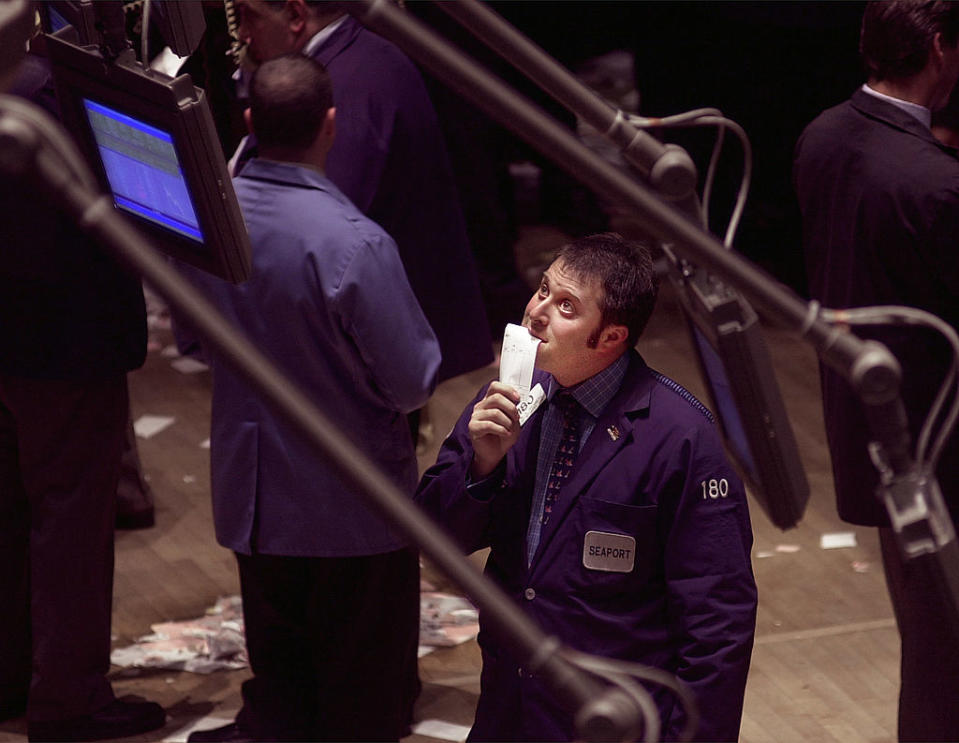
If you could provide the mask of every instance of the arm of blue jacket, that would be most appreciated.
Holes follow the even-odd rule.
[[[473,459],[473,451],[468,431],[468,425],[474,404],[485,395],[486,386],[467,407],[442,445],[435,464],[424,473],[415,496],[416,501],[436,520],[445,527],[467,554],[489,546],[488,528],[493,500],[501,490],[500,486],[504,481],[505,470],[503,464],[481,482],[471,484],[468,478],[468,471]]]
[[[669,487],[669,516],[666,521],[664,565],[672,636],[676,638],[678,662],[676,674],[693,692],[701,714],[695,741],[738,741],[744,694],[754,636],[757,596],[750,558],[752,536],[744,487],[729,465],[712,427],[690,436],[685,446],[676,451],[675,476]],[[664,740],[677,740],[686,721],[679,704],[670,719],[663,721]]]
[[[367,236],[348,266],[336,295],[337,310],[346,331],[353,340],[369,372],[372,387],[388,407],[406,414],[422,407],[435,389],[441,354],[436,338],[411,289],[394,242],[385,233]]]

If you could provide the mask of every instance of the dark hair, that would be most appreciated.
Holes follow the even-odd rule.
[[[249,101],[252,128],[261,148],[305,149],[312,144],[321,128],[332,103],[332,84],[325,68],[313,59],[295,53],[280,56],[265,62],[256,69],[250,82]]]
[[[604,290],[600,306],[602,317],[599,330],[611,324],[625,326],[629,333],[627,342],[630,347],[636,343],[651,316],[657,296],[659,283],[649,249],[642,243],[627,240],[617,233],[602,233],[577,239],[561,248],[556,259],[563,259],[564,269],[580,280],[598,280]]]
[[[939,32],[947,46],[954,46],[959,38],[959,6],[945,0],[880,0],[867,3],[861,25],[859,51],[870,78],[878,80],[897,79],[913,76],[920,72],[927,63],[934,36]]]

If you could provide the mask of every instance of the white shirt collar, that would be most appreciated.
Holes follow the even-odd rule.
[[[891,104],[912,115],[920,121],[926,128],[930,128],[931,124],[931,110],[921,105],[893,97],[879,92],[864,84],[862,87],[863,92]]]
[[[311,56],[322,44],[326,42],[348,17],[348,13],[344,15],[329,24],[312,37],[303,48],[302,54],[306,56]],[[241,68],[237,68],[232,74],[232,78],[236,83],[236,92],[238,97],[245,98],[248,96],[248,87],[250,74]]]
[[[326,42],[348,17],[348,13],[327,25],[310,39],[302,50],[302,54],[306,56],[311,56],[322,44]]]

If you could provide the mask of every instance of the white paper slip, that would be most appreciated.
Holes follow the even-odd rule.
[[[417,735],[453,741],[465,741],[471,727],[434,719],[428,719],[417,723],[412,728],[412,732]]]
[[[821,535],[820,543],[821,549],[833,549],[854,547],[857,546],[856,534],[853,532],[838,532],[834,533],[825,533]]]
[[[199,730],[209,730],[234,722],[235,716],[224,712],[222,715],[203,717],[193,721],[178,730],[171,733],[163,739],[163,743],[182,743],[188,740],[189,733]]]
[[[171,366],[178,371],[185,374],[191,374],[209,370],[209,365],[188,357],[181,357],[171,362]]]
[[[536,409],[544,402],[546,395],[541,385],[537,383],[520,401],[517,406],[519,414],[519,422],[522,427]]]
[[[530,390],[535,363],[536,353],[540,340],[530,334],[527,328],[514,324],[508,324],[505,329],[500,362],[500,372],[499,381],[508,384],[518,390],[522,398],[526,397]]]
[[[165,429],[174,423],[175,418],[169,416],[141,415],[134,423],[134,430],[137,437],[147,439]]]

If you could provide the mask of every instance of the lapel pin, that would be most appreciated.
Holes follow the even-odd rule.
[[[607,431],[612,441],[617,441],[620,436],[620,432],[617,426],[613,425],[608,428]]]

